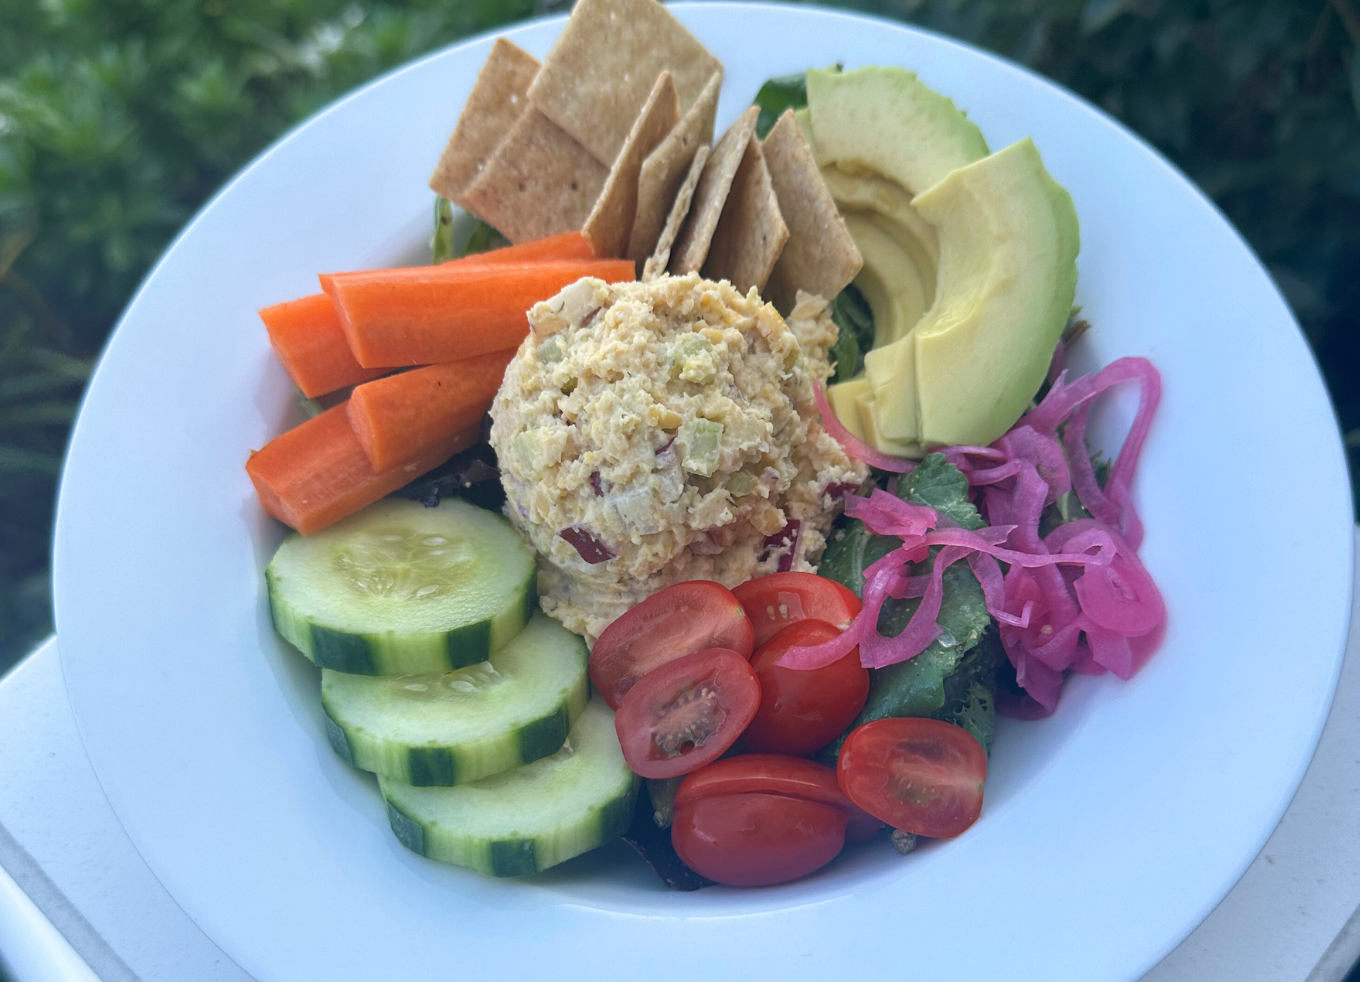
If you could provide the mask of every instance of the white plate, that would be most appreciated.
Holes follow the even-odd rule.
[[[1137,978],[1194,927],[1229,889],[1277,823],[1309,760],[1331,699],[1346,632],[1352,559],[1350,500],[1338,432],[1321,382],[1295,322],[1258,262],[1214,208],[1159,156],[1099,112],[1023,70],[958,44],[894,24],[805,8],[702,3],[674,9],[728,67],[719,125],[735,117],[766,77],[831,63],[906,65],[965,107],[995,148],[1032,134],[1056,178],[1072,191],[1083,226],[1079,301],[1096,328],[1082,345],[1088,364],[1140,353],[1161,367],[1166,392],[1135,488],[1148,530],[1143,556],[1166,596],[1171,622],[1165,647],[1133,682],[1074,678],[1054,718],[1000,729],[982,818],[965,836],[902,859],[880,842],[804,881],[776,889],[669,894],[619,845],[529,881],[497,881],[412,856],[390,834],[374,784],[336,760],[322,736],[314,670],[272,635],[260,575],[281,531],[259,511],[242,467],[247,454],[296,420],[287,380],[271,355],[255,309],[316,290],[316,272],[422,260],[429,230],[427,177],[491,43],[485,38],[440,53],[375,83],[311,120],[261,157],[205,208],[167,253],[129,308],[95,375],[73,437],[57,515],[55,589],[63,666],[77,719],[97,773],[126,830],[170,892],[222,948],[262,982],[506,977],[598,978],[882,977],[1125,980]],[[536,55],[547,52],[561,19],[506,32]],[[1129,414],[1128,399],[1104,414],[1096,432],[1108,441]]]

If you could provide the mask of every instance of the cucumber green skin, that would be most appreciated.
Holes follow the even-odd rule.
[[[325,712],[327,737],[338,756],[353,766],[414,786],[450,786],[473,781],[546,757],[560,749],[589,698],[589,678],[583,674],[579,683],[554,710],[535,720],[481,742],[456,746],[415,746],[378,738],[358,729],[348,729],[338,720],[323,691],[322,707]]]
[[[394,833],[408,849],[428,858],[462,866],[495,876],[518,876],[540,871],[593,849],[621,835],[630,824],[639,781],[626,765],[615,730],[613,713],[596,697],[582,712],[569,737],[570,751],[471,784],[450,788],[414,788],[380,777],[379,782]]]
[[[275,631],[319,667],[355,674],[372,675],[404,675],[448,672],[484,661],[521,631],[537,608],[536,571],[531,568],[520,592],[495,616],[445,632],[400,634],[391,631],[372,634],[347,633],[315,621],[288,605],[272,565],[266,572],[271,618]]]
[[[522,876],[537,873],[617,839],[627,831],[632,818],[632,807],[638,788],[638,779],[632,778],[616,797],[590,812],[579,822],[553,836],[541,836],[535,839],[508,839],[471,843],[442,834],[438,827],[425,827],[388,800],[388,822],[401,845],[428,860],[447,862],[493,876]]]
[[[622,835],[629,828],[639,781],[632,776],[621,789],[619,795],[591,810],[580,820],[550,836],[470,842],[444,833],[438,826],[425,826],[401,810],[389,799],[385,799],[390,825],[398,840],[411,851],[427,858],[470,868],[486,874],[502,877],[519,876],[538,872],[596,848]]]

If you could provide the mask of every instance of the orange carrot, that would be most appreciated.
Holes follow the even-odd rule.
[[[577,230],[504,247],[451,260],[443,265],[454,263],[466,265],[482,262],[524,262],[575,259],[589,260],[596,257],[586,237]]]
[[[361,365],[371,368],[434,364],[517,346],[528,333],[526,310],[584,276],[595,276],[611,282],[633,280],[636,272],[630,260],[578,260],[490,265],[448,265],[321,275],[321,285],[334,303],[352,352]]]
[[[439,445],[454,434],[477,425],[494,398],[515,348],[456,361],[423,367],[364,384],[355,389],[348,403],[349,421],[373,468],[383,471],[419,458],[427,449]]]
[[[351,353],[333,304],[323,293],[267,307],[259,312],[269,334],[270,340],[286,371],[306,397],[311,398],[380,377],[384,371],[360,366]],[[580,232],[567,232],[553,236],[456,259],[445,265],[467,266],[550,260],[593,259],[594,255],[588,242]]]
[[[336,390],[380,377],[385,370],[361,367],[349,349],[339,318],[329,298],[323,294],[318,294],[264,308],[258,312],[266,327],[272,345],[289,376],[307,398],[313,398]]]
[[[356,512],[430,470],[480,439],[480,425],[476,425],[427,449],[421,456],[399,467],[375,472],[352,430],[344,403],[332,408],[280,436],[252,455],[245,466],[266,512],[306,536]]]

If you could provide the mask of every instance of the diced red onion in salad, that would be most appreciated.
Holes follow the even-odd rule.
[[[572,526],[560,530],[558,535],[574,547],[584,561],[593,565],[616,558],[616,554],[597,538],[589,529],[578,526]]]
[[[859,485],[848,483],[834,483],[828,485],[825,490],[825,494],[833,501],[838,501],[855,492],[859,489]]]
[[[1066,671],[1130,678],[1155,651],[1165,630],[1166,609],[1156,585],[1136,555],[1143,531],[1128,488],[1161,393],[1160,375],[1146,358],[1122,358],[1093,375],[1067,381],[1061,347],[1055,354],[1052,386],[1044,400],[991,447],[959,446],[943,451],[978,490],[980,510],[990,525],[976,531],[949,526],[934,510],[881,491],[846,499],[846,512],[877,534],[901,538],[904,544],[865,570],[863,609],[843,634],[823,644],[792,648],[778,662],[783,668],[812,669],[828,665],[858,646],[865,667],[883,667],[909,659],[924,650],[940,634],[936,621],[942,597],[944,569],[965,558],[981,586],[988,610],[999,622],[1001,639],[1024,694],[998,693],[998,708],[1009,715],[1030,719],[1050,714],[1057,705]],[[1140,384],[1140,406],[1103,489],[1097,480],[1083,439],[1091,401],[1112,387],[1131,380]],[[1067,522],[1041,539],[1038,526],[1044,509],[1071,490],[1093,518]],[[881,608],[888,597],[922,599],[905,630],[891,639],[877,630]],[[878,454],[847,433],[845,441],[819,387],[815,391],[827,428],[851,454],[879,467]],[[908,564],[925,561],[938,546],[929,575],[910,575]]]
[[[787,572],[791,571],[797,546],[801,531],[801,520],[792,519],[778,532],[765,538],[763,544],[764,548],[761,557],[762,561],[768,558],[774,551],[787,547],[787,551],[780,556],[777,566],[777,572]]]

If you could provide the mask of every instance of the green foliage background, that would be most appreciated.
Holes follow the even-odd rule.
[[[121,308],[173,234],[226,178],[293,123],[378,73],[466,35],[566,7],[565,0],[14,0],[0,5],[0,670],[50,629],[48,554],[55,481],[83,383]],[[1302,322],[1330,383],[1356,463],[1360,444],[1360,20],[1352,0],[846,0],[842,5],[908,21],[959,37],[1036,68],[1106,109],[1164,151],[1214,198],[1265,260]],[[1232,325],[1204,325],[1227,335]]]

